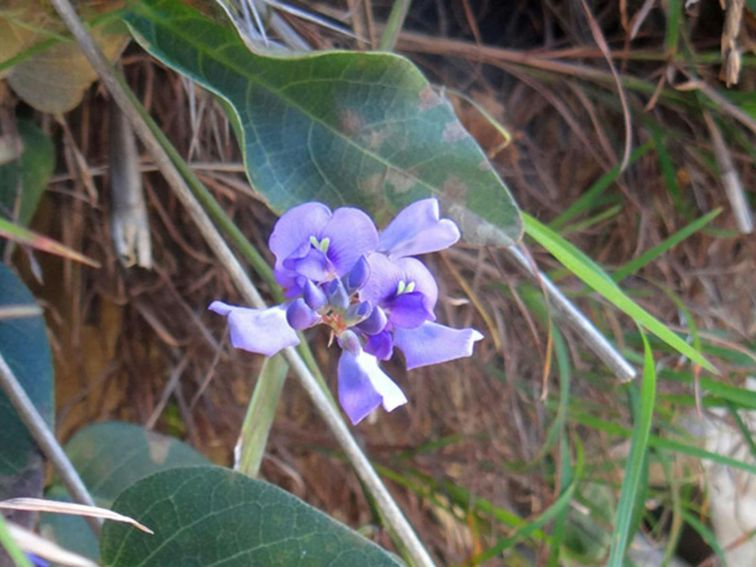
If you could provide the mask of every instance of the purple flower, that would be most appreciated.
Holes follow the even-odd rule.
[[[309,279],[316,284],[344,276],[351,270],[360,259],[377,248],[378,234],[373,222],[363,211],[352,208],[339,208],[332,213],[328,207],[320,203],[312,202],[292,208],[279,219],[269,239],[269,246],[276,259],[274,271],[277,279],[286,290],[287,297],[295,297],[301,293],[305,280]]]
[[[309,203],[290,209],[275,225],[269,244],[276,258],[275,273],[290,299],[286,304],[266,309],[249,309],[215,301],[210,306],[211,310],[227,317],[233,347],[270,356],[299,342],[297,331],[321,324],[328,327],[342,349],[338,367],[338,399],[352,423],[357,424],[381,404],[388,412],[408,402],[398,385],[381,370],[378,361],[391,358],[395,346],[403,352],[408,370],[472,355],[474,343],[483,337],[474,329],[454,329],[435,323],[434,309],[438,298],[438,289],[434,278],[422,262],[409,256],[448,248],[459,239],[459,232],[452,220],[440,219],[437,200],[429,199],[412,204],[401,212],[380,236],[368,216],[358,209],[340,208],[332,211],[320,203]]]

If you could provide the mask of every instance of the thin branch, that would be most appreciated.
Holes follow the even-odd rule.
[[[53,434],[10,368],[4,357],[0,353],[0,387],[5,393],[24,424],[42,452],[49,460],[73,499],[82,504],[95,507],[95,503],[77,472]],[[101,520],[92,518],[90,524],[95,533],[99,534]]]

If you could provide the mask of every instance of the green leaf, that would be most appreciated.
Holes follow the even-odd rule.
[[[394,54],[337,51],[285,57],[269,57],[251,53],[231,26],[222,26],[176,0],[146,0],[134,3],[125,18],[136,38],[151,54],[223,98],[233,110],[251,183],[277,213],[305,201],[318,200],[331,205],[350,204],[369,210],[380,223],[404,205],[424,197],[437,196],[470,241],[507,246],[521,237],[521,222],[515,202],[473,138],[462,127],[448,102],[436,92],[412,63]]]
[[[562,237],[529,215],[523,215],[526,230],[529,235],[546,249],[572,273],[643,327],[683,355],[710,371],[717,373],[716,368],[697,350],[626,295],[605,273]]]
[[[0,351],[21,385],[47,423],[52,429],[53,417],[53,371],[51,355],[47,338],[44,319],[39,315],[27,317],[13,318],[0,318]],[[5,394],[0,389],[0,499],[23,496],[39,497],[42,493],[43,481],[42,458],[33,440]],[[0,264],[0,306],[36,306],[35,299],[23,283],[7,266]],[[15,518],[28,518],[30,514],[18,514]]]
[[[207,459],[189,446],[177,439],[152,432],[140,426],[123,422],[104,422],[87,427],[76,433],[66,445],[65,450],[86,485],[99,505],[109,507],[124,490],[136,482],[154,473],[176,467],[209,464]]]
[[[98,505],[109,508],[120,493],[136,482],[154,473],[182,466],[207,465],[209,460],[179,440],[152,432],[137,425],[121,422],[103,422],[86,427],[77,432],[66,445],[65,451]],[[64,547],[94,560],[99,557],[98,543],[87,523],[80,517],[55,514],[40,514],[40,530],[47,537]],[[46,492],[46,497],[63,501],[71,501],[65,489],[56,485]]]
[[[17,159],[0,165],[0,206],[3,214],[15,220],[19,225],[28,226],[53,171],[55,159],[53,143],[33,122],[26,120],[18,120],[17,127],[20,140],[23,147],[22,152]]]
[[[167,565],[222,565],[226,567],[258,565],[273,566],[295,565],[345,567],[361,566],[400,566],[402,564],[376,545],[290,494],[274,486],[219,467],[191,467],[161,472],[142,480],[125,491],[115,502],[114,510],[131,515],[155,530],[155,535],[151,536],[112,522],[105,522],[101,539],[102,563],[108,567],[163,567]]]
[[[632,530],[637,510],[642,509],[643,499],[642,480],[646,474],[648,448],[656,395],[656,370],[652,350],[644,335],[641,335],[644,343],[644,365],[643,380],[640,386],[640,393],[631,440],[630,453],[626,462],[619,503],[617,510],[608,566],[613,567],[623,567],[626,550],[632,536]]]

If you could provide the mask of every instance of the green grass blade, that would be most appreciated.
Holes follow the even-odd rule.
[[[715,367],[697,350],[632,300],[612,281],[607,279],[605,272],[597,272],[594,263],[587,264],[582,253],[578,252],[576,248],[557,233],[544,225],[528,214],[523,213],[522,216],[526,232],[553,255],[568,269],[590,287],[657,337],[683,355],[712,372],[718,373]]]
[[[574,218],[583,213],[592,209],[595,205],[596,200],[616,181],[620,174],[621,164],[617,164],[593,183],[579,198],[548,225],[553,229],[557,230],[561,228]],[[648,152],[654,146],[650,141],[637,148],[631,153],[628,165],[632,164]]]
[[[706,460],[745,471],[756,475],[756,466],[718,453],[714,453],[703,449],[695,445],[680,441],[651,435],[649,439],[649,446],[655,449],[675,452],[691,456],[700,460]],[[571,421],[609,434],[624,437],[630,437],[632,431],[613,421],[609,421],[581,412],[573,411],[570,415]]]
[[[650,345],[643,335],[644,347],[644,369],[639,402],[632,435],[631,448],[625,467],[625,471],[618,508],[615,517],[615,524],[609,560],[607,566],[612,567],[623,567],[625,552],[632,535],[633,520],[635,511],[643,504],[637,496],[644,494],[641,490],[641,482],[645,472],[650,433],[653,419],[656,391],[656,378],[655,363]]]
[[[612,278],[615,282],[619,282],[630,275],[636,272],[666,252],[704,227],[721,213],[723,209],[716,209],[687,225],[669,237],[659,244],[649,249],[638,257],[631,260],[622,266],[613,273]]]
[[[577,452],[577,461],[573,480],[562,492],[555,502],[535,518],[516,530],[512,535],[498,540],[496,544],[473,558],[470,563],[475,566],[491,559],[540,529],[549,522],[559,517],[568,507],[573,498],[576,487],[582,476],[584,462],[582,444],[576,444]]]
[[[237,463],[235,468],[242,473],[253,478],[258,476],[259,471],[271,427],[274,419],[283,385],[285,381],[289,366],[281,354],[265,359],[260,371],[253,395],[247,409],[237,447],[238,457]]]

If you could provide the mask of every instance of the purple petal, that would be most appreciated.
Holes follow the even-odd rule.
[[[300,330],[306,329],[314,325],[319,322],[320,316],[312,309],[308,306],[304,299],[298,298],[289,305],[286,310],[286,319],[288,323],[293,329]]]
[[[368,337],[365,346],[365,351],[370,354],[381,360],[389,360],[393,354],[393,341],[391,333],[387,331],[384,331]]]
[[[355,355],[348,351],[343,351],[339,361],[338,370],[339,383],[338,388],[338,397],[343,409],[354,425],[358,423],[382,403],[385,410],[390,411],[401,405],[407,403],[407,399],[399,387],[379,367],[376,358],[364,352]]]
[[[453,221],[439,218],[439,205],[436,199],[431,198],[415,202],[402,210],[381,234],[380,239],[379,249],[393,258],[398,258],[423,254],[448,248],[458,241],[460,237],[459,229]]]
[[[272,356],[284,348],[300,344],[297,334],[289,325],[286,318],[286,310],[281,306],[264,309],[255,309],[232,306],[219,301],[214,301],[208,308],[214,312],[227,317],[232,345],[236,348],[268,356]]]
[[[330,238],[327,254],[335,269],[336,274],[340,277],[348,273],[356,264],[361,257],[367,255],[375,250],[378,244],[378,234],[374,224],[368,215],[359,209],[344,207],[335,210],[331,218],[321,233],[322,238]]]
[[[396,293],[399,282],[403,279],[404,275],[402,270],[397,263],[391,260],[385,255],[381,253],[369,254],[367,258],[370,269],[370,277],[360,291],[360,299],[369,301],[374,305],[378,305],[385,300],[394,296]]]
[[[345,279],[345,283],[347,290],[351,293],[361,288],[367,280],[370,274],[370,267],[365,257],[366,256],[361,256],[357,262],[347,275]]]
[[[403,329],[397,328],[394,333],[394,341],[396,346],[403,351],[408,370],[428,365],[440,363],[472,355],[474,343],[484,337],[479,332],[473,329],[455,329],[431,322],[427,322],[414,329]]]
[[[385,306],[389,311],[389,319],[395,327],[410,328],[414,328],[429,320],[435,320],[435,316],[432,311],[427,308],[427,301],[425,296],[418,292],[412,292],[410,293],[403,293],[388,301]]]
[[[317,310],[323,307],[328,302],[325,292],[318,286],[308,279],[303,286],[303,296],[305,301],[311,309]]]
[[[402,258],[395,261],[402,271],[405,284],[414,283],[414,291],[422,294],[426,299],[426,308],[431,311],[434,309],[438,296],[438,288],[434,277],[432,274],[422,262],[414,258]]]
[[[305,245],[305,250],[309,249],[311,236],[318,237],[333,215],[329,208],[321,203],[315,202],[310,202],[292,208],[279,218],[269,239],[269,247],[276,258],[276,267],[279,268],[281,263]]]
[[[380,307],[376,306],[372,310],[368,318],[358,324],[358,328],[367,335],[374,335],[380,333],[385,327],[388,321],[384,311]]]

